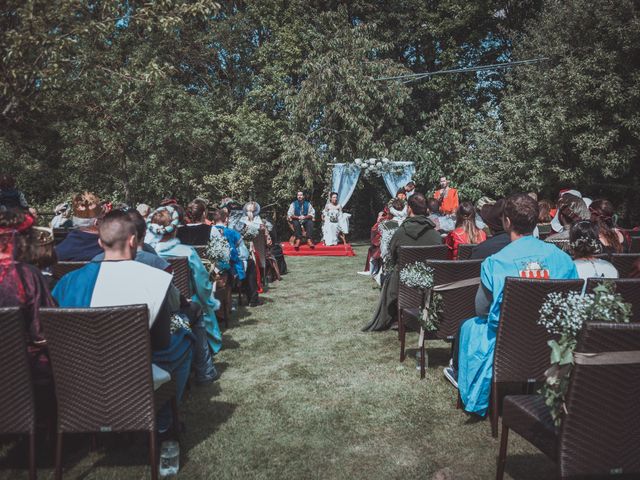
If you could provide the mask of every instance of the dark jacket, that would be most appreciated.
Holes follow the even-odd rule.
[[[473,248],[470,259],[484,259],[496,253],[511,242],[509,234],[505,232],[501,232],[487,239]]]
[[[103,252],[103,250],[98,243],[99,236],[95,233],[86,232],[81,230],[71,230],[62,242],[55,247],[57,257],[59,261],[90,261],[97,255]]]

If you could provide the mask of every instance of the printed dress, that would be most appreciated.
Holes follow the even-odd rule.
[[[465,410],[482,416],[486,415],[489,402],[490,389],[493,372],[493,360],[497,329],[500,317],[504,286],[507,277],[514,277],[548,279],[578,279],[576,268],[570,257],[555,246],[527,235],[511,243],[498,252],[484,260],[481,267],[481,282],[492,295],[492,301],[488,316],[484,317],[479,316],[466,320],[460,330],[459,344],[458,385],[460,394]]]

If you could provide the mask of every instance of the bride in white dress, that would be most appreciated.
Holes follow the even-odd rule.
[[[334,192],[331,192],[329,201],[324,208],[322,212],[322,218],[323,224],[322,228],[324,244],[328,246],[339,244],[339,237],[341,233],[345,235],[349,233],[349,219],[351,215],[342,211],[342,207],[338,202],[338,194]]]

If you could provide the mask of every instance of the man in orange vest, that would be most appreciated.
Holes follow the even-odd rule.
[[[440,177],[440,184],[441,188],[434,193],[433,197],[439,201],[441,214],[450,215],[455,213],[459,205],[458,193],[456,189],[449,186],[449,182],[446,177]]]

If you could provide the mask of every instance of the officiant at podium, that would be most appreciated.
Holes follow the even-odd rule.
[[[288,210],[287,215],[288,220],[292,223],[294,229],[295,241],[294,247],[297,251],[301,245],[302,238],[306,236],[307,242],[310,248],[314,248],[315,246],[312,240],[314,226],[313,221],[315,217],[315,210],[308,200],[305,199],[305,195],[302,191],[298,191],[296,200],[292,202]],[[305,235],[303,235],[302,229],[304,228]]]
[[[459,204],[458,193],[457,189],[450,187],[450,182],[444,175],[440,179],[440,186],[441,188],[434,193],[433,197],[440,202],[440,213],[447,215],[453,215],[457,211]]]

